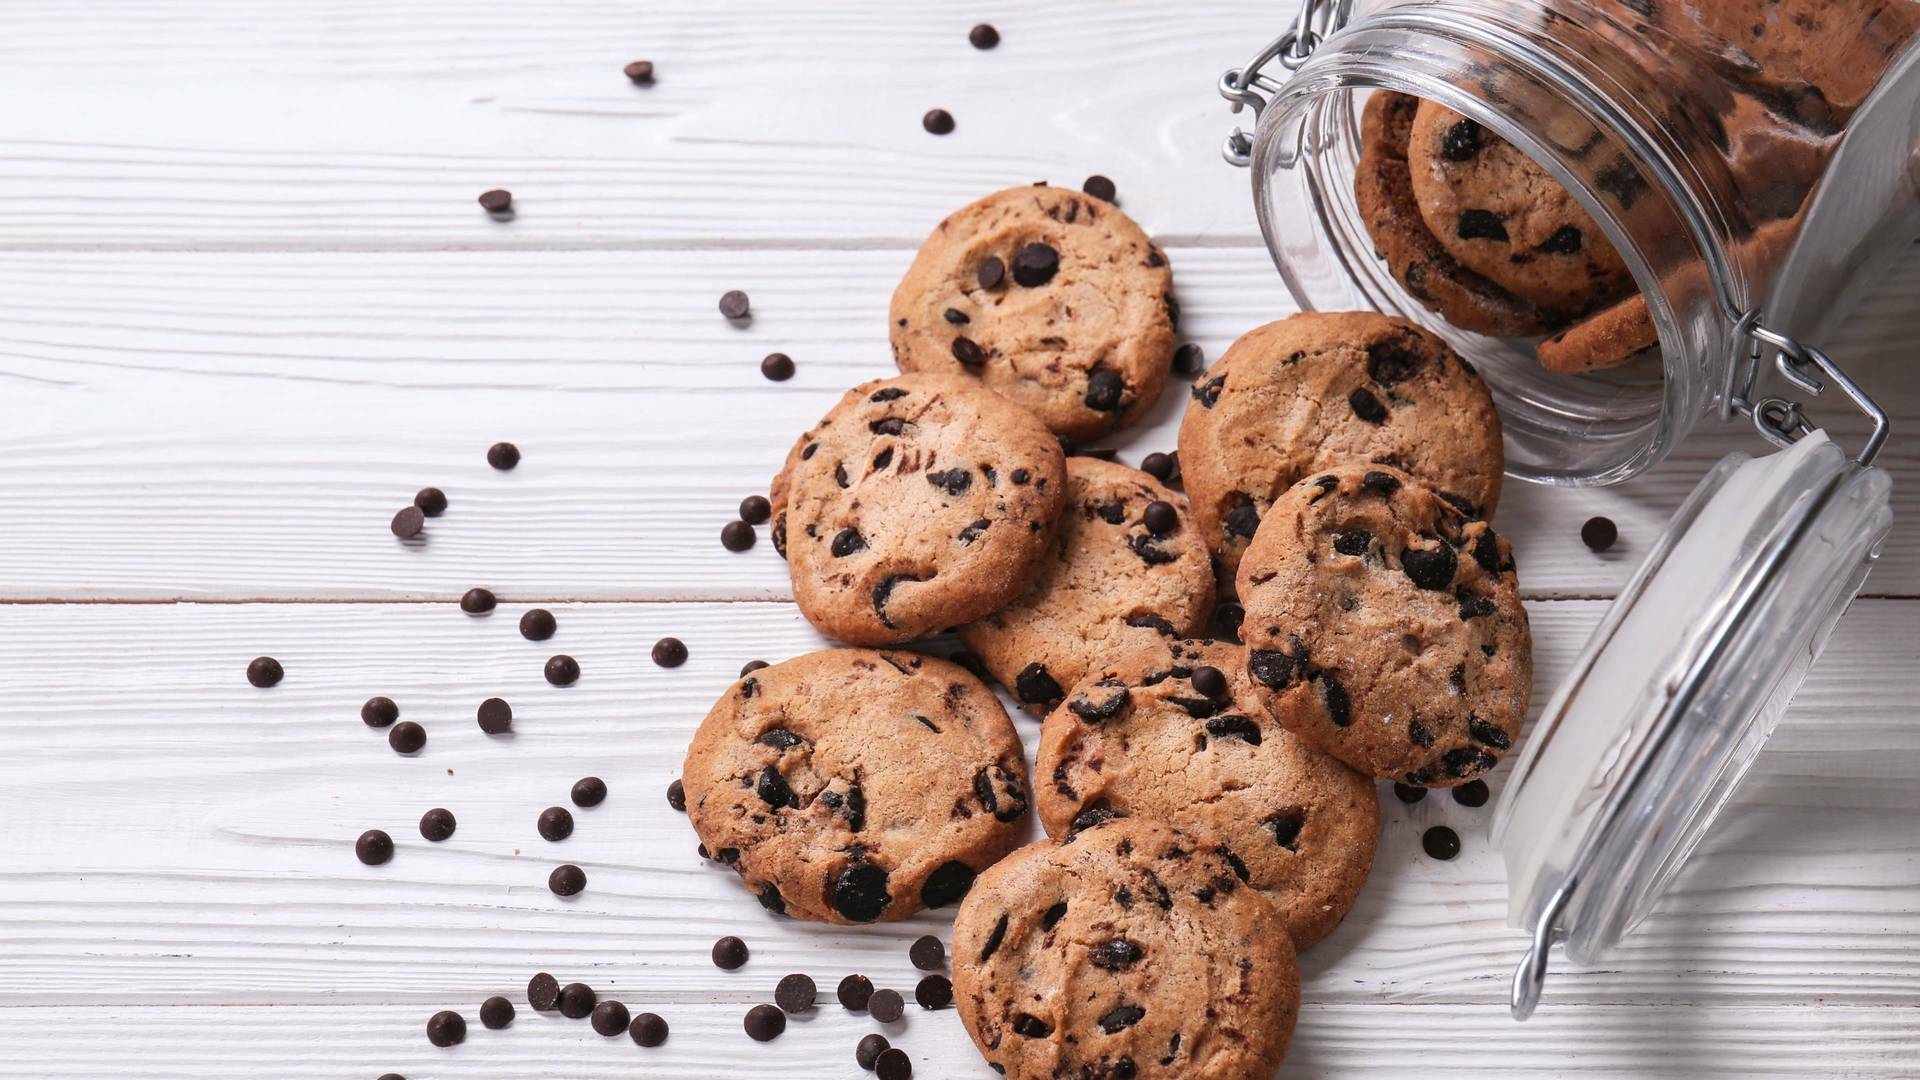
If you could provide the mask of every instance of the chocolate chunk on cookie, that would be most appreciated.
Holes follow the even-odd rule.
[[[1472,520],[1407,474],[1381,466],[1357,464],[1335,468],[1298,484],[1275,503],[1238,569],[1238,588],[1246,610],[1242,632],[1255,691],[1281,725],[1362,772],[1419,786],[1454,786],[1486,772],[1519,739],[1531,686],[1531,641],[1510,548],[1485,522]]]
[[[893,644],[978,618],[1012,600],[1028,585],[1046,552],[1066,494],[1064,459],[1058,443],[1032,415],[965,378],[941,374],[910,374],[857,386],[796,443],[771,490],[775,541],[787,558],[796,602],[809,621],[829,636],[857,644]]]
[[[689,748],[682,773],[688,814],[705,848],[734,870],[765,908],[799,918],[838,923],[884,922],[957,901],[978,874],[1016,846],[1026,833],[1030,799],[1023,748],[1002,706],[985,684],[956,664],[912,652],[842,649],[812,653],[753,672],[734,683],[702,722]]]
[[[1504,466],[1500,421],[1487,387],[1476,372],[1437,336],[1404,320],[1371,313],[1305,313],[1262,326],[1242,336],[1202,378],[1211,394],[1189,404],[1179,434],[1179,454],[1193,519],[1230,577],[1272,503],[1297,482],[1330,465],[1358,461],[1385,462],[1415,474],[1473,515],[1491,516],[1498,503]]]
[[[1122,818],[1086,827],[1065,840],[1030,844],[982,875],[956,917],[953,936],[954,1000],[969,1035],[991,1065],[1010,1080],[1055,1080],[1062,1077],[1215,1078],[1219,1080],[1260,1080],[1272,1076],[1287,1051],[1299,1009],[1299,980],[1293,947],[1277,912],[1207,840],[1142,818]]]
[[[1560,315],[1518,297],[1459,263],[1429,230],[1414,196],[1407,154],[1409,133],[1419,99],[1389,91],[1375,91],[1364,106],[1360,155],[1355,178],[1355,204],[1380,258],[1410,296],[1461,329],[1494,335],[1527,336],[1546,332],[1563,319]]]
[[[1033,411],[1056,433],[1080,440],[1103,435],[1137,419],[1160,394],[1175,347],[1171,273],[1166,256],[1131,219],[1108,202],[1060,187],[1022,186],[992,194],[945,218],[923,245],[894,294],[890,311],[891,342],[899,369],[965,375]]]
[[[1143,472],[1095,458],[1077,457],[1068,460],[1067,502],[1054,543],[1027,592],[1008,606],[960,629],[962,641],[1030,713],[1044,717],[1094,664],[1119,647],[1194,635],[1204,625],[1213,603],[1214,575],[1203,539],[1186,512],[1184,499]]]
[[[1407,154],[1413,191],[1421,216],[1439,243],[1461,264],[1522,299],[1547,308],[1575,315],[1611,301],[1633,288],[1631,277],[1617,251],[1578,201],[1531,158],[1477,122],[1434,102],[1421,100],[1414,115]]]
[[[1242,650],[1222,642],[1188,640],[1136,647],[1106,658],[1044,722],[1035,765],[1037,809],[1048,836],[1066,838],[1078,816],[1095,807],[1126,817],[1147,817],[1203,837],[1277,907],[1297,949],[1304,949],[1332,931],[1350,909],[1372,866],[1380,826],[1374,782],[1279,726],[1255,694]]]

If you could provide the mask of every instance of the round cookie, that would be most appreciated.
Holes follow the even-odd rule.
[[[1475,122],[1433,101],[1420,101],[1414,116],[1407,148],[1411,183],[1420,214],[1440,244],[1461,264],[1524,300],[1574,316],[1611,300],[1632,287],[1632,279],[1617,251],[1582,206],[1545,170],[1517,148]]]
[[[1530,336],[1551,330],[1560,317],[1512,294],[1458,263],[1427,227],[1414,196],[1407,156],[1409,132],[1420,98],[1383,90],[1373,92],[1364,106],[1361,129],[1361,151],[1355,172],[1355,205],[1380,258],[1411,297],[1463,330],[1499,336]]]
[[[1040,185],[1011,188],[988,196],[945,218],[925,242],[891,299],[890,326],[894,356],[900,370],[946,372],[969,377],[1036,413],[1054,432],[1075,439],[1095,438],[1136,420],[1159,395],[1171,363],[1177,315],[1167,257],[1132,220],[1108,202],[1069,190]]]
[[[848,392],[817,426],[798,440],[771,489],[775,545],[788,560],[796,602],[809,621],[827,635],[856,644],[894,644],[978,618],[1021,595],[1045,554],[1065,497],[1065,466],[1059,444],[1032,415],[960,376],[911,374],[866,383]]]
[[[1239,338],[1195,384],[1178,437],[1184,483],[1194,520],[1230,579],[1269,506],[1294,484],[1317,469],[1348,462],[1383,462],[1419,476],[1471,515],[1490,517],[1497,507],[1504,467],[1500,420],[1487,387],[1476,372],[1439,337],[1407,321],[1373,313],[1302,313],[1255,329]]]
[[[1536,345],[1536,355],[1544,369],[1563,374],[1578,374],[1621,366],[1658,343],[1658,336],[1644,295],[1635,293],[1593,313]]]
[[[1333,930],[1351,908],[1371,868],[1381,821],[1374,782],[1278,726],[1254,694],[1242,650],[1226,643],[1190,640],[1130,649],[1093,669],[1044,723],[1035,763],[1037,811],[1049,837],[1065,838],[1076,819],[1087,812],[1150,818],[1222,844],[1247,872],[1247,882],[1274,903],[1297,949],[1305,949]]]
[[[982,875],[956,916],[952,942],[955,1002],[966,1029],[990,1064],[1010,1080],[1052,1080],[1063,1077],[1205,1080],[1269,1080],[1285,1055],[1299,1011],[1299,980],[1294,950],[1273,906],[1241,881],[1230,861],[1199,838],[1144,819],[1114,819],[1084,828],[1065,841],[1040,842],[1016,852]]]
[[[1257,694],[1280,724],[1362,772],[1419,786],[1455,786],[1486,772],[1519,738],[1531,689],[1531,642],[1510,548],[1485,522],[1472,520],[1397,469],[1359,464],[1335,468],[1295,486],[1274,505],[1239,568],[1238,585],[1246,613],[1242,633]]]
[[[1120,647],[1195,636],[1211,613],[1215,590],[1214,572],[1200,533],[1193,527],[1182,498],[1145,473],[1096,458],[1074,457],[1067,461],[1067,500],[1055,541],[1028,591],[1008,606],[960,629],[962,641],[1031,714],[1043,717],[1092,666]],[[1149,517],[1166,514],[1159,533],[1148,525]]]
[[[983,683],[958,665],[914,652],[837,649],[815,652],[753,672],[734,683],[701,724],[689,748],[682,773],[688,817],[712,857],[734,869],[767,909],[804,919],[840,923],[887,921],[958,900],[979,873],[1018,845],[1027,833],[1029,791],[1023,747],[998,699]]]

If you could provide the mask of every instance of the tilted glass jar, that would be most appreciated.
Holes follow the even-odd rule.
[[[1305,0],[1297,20],[1248,63],[1221,76],[1220,93],[1259,114],[1252,136],[1236,129],[1224,148],[1229,162],[1252,166],[1257,216],[1280,273],[1302,309],[1387,311],[1419,322],[1446,338],[1484,374],[1502,414],[1509,474],[1552,484],[1609,484],[1660,462],[1703,417],[1746,418],[1783,451],[1755,461],[1736,453],[1706,476],[1657,543],[1529,735],[1496,815],[1495,834],[1508,863],[1511,923],[1532,933],[1533,945],[1514,980],[1513,1014],[1524,1019],[1537,1003],[1553,943],[1583,964],[1599,958],[1646,914],[1731,793],[1860,586],[1891,524],[1889,478],[1871,464],[1889,434],[1886,413],[1812,342],[1828,334],[1866,283],[1920,235],[1920,0],[1775,0],[1758,8],[1737,0]],[[1492,130],[1538,162],[1581,203],[1622,256],[1647,306],[1659,343],[1653,359],[1578,377],[1543,370],[1529,343],[1460,331],[1409,293],[1378,258],[1354,197],[1363,99],[1381,89],[1436,101]],[[1871,435],[1851,458],[1814,425],[1793,392],[1842,396],[1872,421]]]

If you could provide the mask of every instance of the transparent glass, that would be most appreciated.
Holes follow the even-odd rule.
[[[1356,0],[1350,23],[1323,41],[1262,110],[1253,145],[1255,201],[1263,232],[1284,279],[1302,307],[1319,310],[1375,309],[1414,319],[1448,339],[1484,373],[1502,410],[1510,474],[1561,485],[1620,482],[1661,460],[1702,417],[1723,413],[1746,313],[1759,310],[1767,327],[1816,346],[1867,281],[1920,232],[1920,0],[1825,0],[1827,12],[1858,9],[1875,13],[1862,24],[1831,16],[1815,48],[1828,66],[1823,93],[1767,70],[1788,60],[1750,55],[1731,42],[1737,29],[1715,25],[1720,4],[1664,0],[1657,9],[1641,0]],[[1535,360],[1530,341],[1486,337],[1457,329],[1409,295],[1378,260],[1353,198],[1361,103],[1376,88],[1435,100],[1489,127],[1538,161],[1580,201],[1619,251],[1646,299],[1659,340],[1658,357],[1582,377],[1547,372]],[[1657,24],[1641,8],[1664,13]]]

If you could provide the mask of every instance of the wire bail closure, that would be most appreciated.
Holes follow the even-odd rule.
[[[1218,91],[1230,104],[1231,111],[1237,114],[1247,107],[1253,108],[1256,125],[1270,95],[1278,91],[1282,84],[1263,74],[1262,70],[1268,63],[1277,62],[1291,73],[1303,66],[1320,43],[1345,23],[1352,0],[1303,0],[1294,26],[1270,42],[1243,67],[1227,69],[1219,80]],[[1236,125],[1223,144],[1222,156],[1231,165],[1244,168],[1251,166],[1253,145],[1251,136]]]
[[[1761,313],[1756,309],[1745,312],[1735,323],[1736,340],[1747,343],[1731,367],[1720,411],[1724,419],[1737,414],[1749,417],[1759,435],[1783,449],[1816,430],[1802,403],[1778,396],[1755,398],[1764,356],[1770,350],[1773,354],[1772,367],[1788,382],[1810,396],[1819,396],[1831,385],[1837,387],[1874,427],[1854,461],[1862,467],[1870,466],[1884,445],[1890,430],[1889,414],[1824,352],[1763,326]]]

